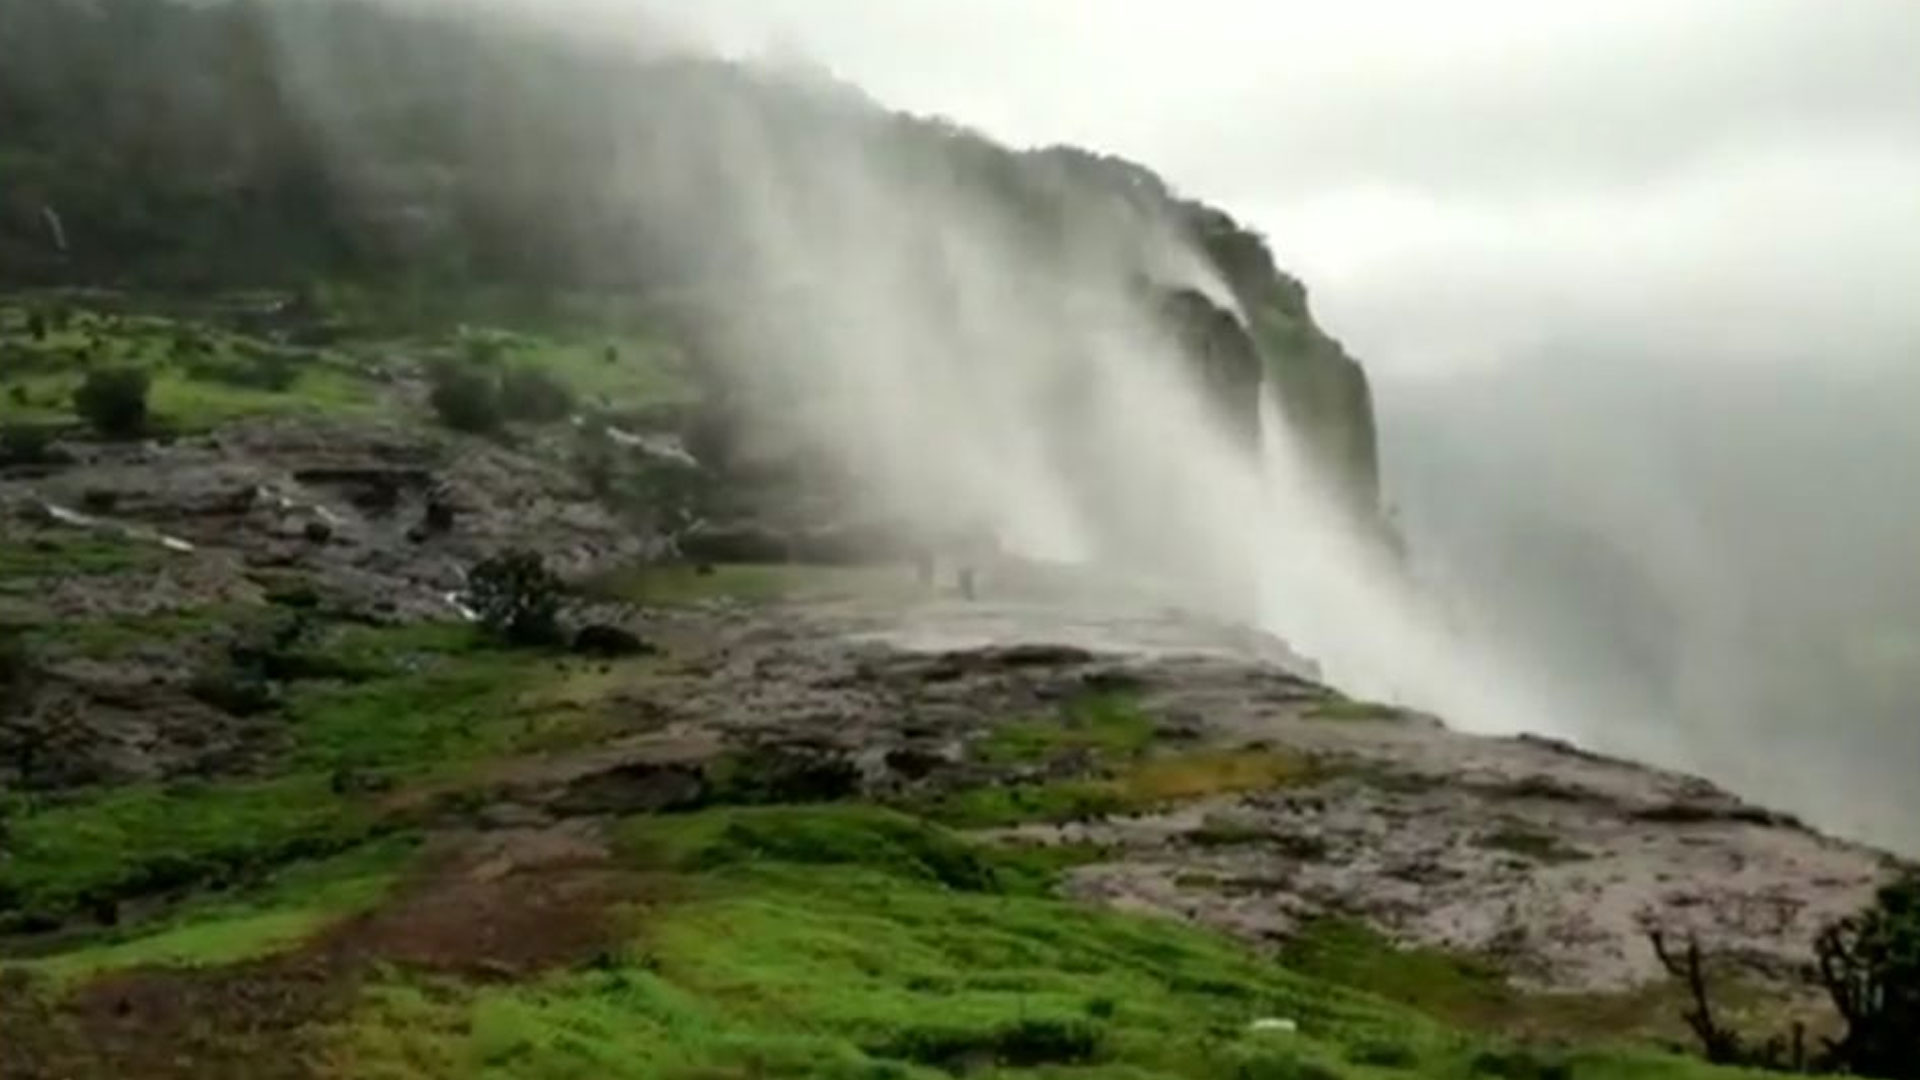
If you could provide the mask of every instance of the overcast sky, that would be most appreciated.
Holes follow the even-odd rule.
[[[1711,362],[1920,363],[1920,0],[1452,0],[765,0],[643,1],[730,52],[799,54],[824,64],[893,106],[949,116],[1021,145],[1068,141],[1140,159],[1189,192],[1223,204],[1268,233],[1284,264],[1308,281],[1322,319],[1386,380],[1552,356],[1572,344],[1614,346]]]

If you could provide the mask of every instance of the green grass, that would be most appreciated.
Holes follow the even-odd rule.
[[[1143,752],[1153,741],[1156,723],[1141,708],[1137,694],[1106,692],[1080,696],[1063,705],[1055,715],[1023,719],[1003,724],[971,748],[974,757],[989,764],[1040,763],[1068,753],[1081,752],[1100,758],[1123,758]]]
[[[355,683],[296,683],[288,693],[284,722],[290,743],[265,776],[241,780],[120,786],[17,801],[8,820],[8,857],[0,862],[0,920],[58,919],[120,896],[254,878],[279,864],[352,846],[397,823],[384,814],[378,790],[338,790],[342,774],[393,785],[459,775],[481,761],[519,751],[567,744],[600,731],[594,710],[540,700],[539,691],[569,679],[579,665],[541,655],[497,651],[480,642],[469,627],[431,624],[386,630],[353,629],[318,648],[316,656],[363,673]]]
[[[379,401],[371,385],[338,369],[308,366],[288,389],[279,392],[194,378],[174,369],[162,369],[156,376],[148,402],[160,426],[177,431],[203,431],[240,418],[267,415],[354,416],[370,418],[379,414]]]
[[[47,535],[28,542],[0,542],[0,586],[48,578],[105,576],[144,568],[174,556],[154,546],[109,537],[74,532]]]
[[[1479,1024],[1513,1007],[1516,995],[1508,989],[1503,973],[1492,962],[1469,954],[1432,950],[1402,950],[1362,923],[1345,920],[1326,920],[1307,927],[1282,955],[1288,966],[1326,980],[1372,992],[1456,1022]]]
[[[1132,692],[1089,693],[1066,702],[1051,716],[1025,718],[1002,724],[969,748],[974,760],[997,767],[1080,759],[1090,774],[1073,778],[982,785],[941,795],[920,808],[936,820],[958,827],[991,828],[1030,822],[1063,822],[1144,810],[1219,795],[1289,786],[1314,780],[1320,773],[1313,762],[1294,753],[1252,749],[1150,754],[1157,726]]]
[[[658,338],[621,335],[592,339],[574,337],[516,338],[516,346],[506,350],[506,362],[532,365],[561,379],[579,395],[584,405],[597,406],[603,403],[617,410],[686,403],[693,399],[691,387],[682,373],[678,351],[670,344]],[[606,362],[606,346],[613,345],[619,355],[613,363]]]
[[[72,399],[90,369],[128,365],[146,370],[153,377],[148,402],[154,429],[165,431],[203,431],[238,418],[260,415],[316,415],[371,416],[381,412],[380,388],[348,370],[337,357],[326,353],[288,354],[293,380],[279,391],[245,383],[256,355],[277,351],[277,347],[207,324],[148,316],[123,318],[111,327],[98,318],[84,318],[85,326],[50,335],[45,343],[33,343],[21,335],[9,335],[6,344],[21,365],[18,371],[0,370],[0,422],[77,422]],[[185,333],[206,344],[208,352],[190,361],[173,356],[174,339]],[[92,361],[84,363],[75,357],[75,351],[91,348]],[[24,404],[13,390],[17,387],[26,397]]]
[[[1683,987],[1662,983],[1615,993],[1527,994],[1511,987],[1494,959],[1467,952],[1398,946],[1360,922],[1331,918],[1308,926],[1282,953],[1282,963],[1304,974],[1381,996],[1462,1029],[1579,1046],[1612,1045],[1625,1048],[1628,1061],[1638,1060],[1632,1048],[1692,1043],[1681,1017],[1690,1002]],[[1728,1021],[1745,1030],[1777,1030],[1789,1025],[1789,1003],[1773,1000],[1736,980],[1723,980],[1715,989],[1716,1003]],[[1661,1072],[1601,1071],[1593,1075],[1614,1076],[1668,1075]]]
[[[1217,817],[1209,816],[1200,827],[1184,834],[1183,839],[1188,843],[1202,847],[1231,847],[1274,843],[1279,837],[1269,829]]]
[[[1214,1077],[1295,1080],[1660,1080],[1709,1080],[1742,1075],[1647,1051],[1524,1051],[1490,1035],[1461,1030],[1362,986],[1371,980],[1398,994],[1408,982],[1432,988],[1425,1005],[1444,1014],[1461,995],[1508,1005],[1485,972],[1423,956],[1410,957],[1336,927],[1317,928],[1319,946],[1278,965],[1234,940],[1177,922],[1092,909],[1050,896],[1031,853],[978,845],[902,814],[859,805],[714,810],[684,817],[631,819],[617,828],[616,858],[660,883],[638,905],[615,912],[611,946],[589,964],[515,982],[467,982],[373,966],[345,1018],[329,1017],[302,1042],[327,1075],[384,1080],[817,1077],[934,1079],[957,1074],[1015,1080],[1167,1080]],[[408,847],[389,843],[283,872],[257,892],[187,910],[160,931],[98,941],[29,966],[62,986],[129,965],[216,968],[293,946],[333,920],[380,902],[411,855]],[[218,1035],[222,1016],[205,1016],[193,1028],[197,1046]],[[1258,1030],[1255,1020],[1290,1019],[1296,1032]]]
[[[903,594],[916,587],[905,568],[833,567],[745,564],[721,564],[704,573],[688,563],[633,567],[603,576],[585,587],[593,594],[649,606],[682,607],[717,602],[764,603],[785,600],[823,600]]]
[[[705,871],[769,863],[860,866],[881,870],[898,877],[929,882],[963,890],[990,891],[1000,887],[994,870],[976,847],[933,825],[888,809],[860,804],[806,807],[732,807],[689,816],[633,819],[622,828],[618,840],[623,851],[643,864],[685,871]]]
[[[643,863],[689,875],[687,898],[635,919],[628,946],[600,970],[562,974],[531,985],[482,989],[395,984],[370,999],[348,1041],[355,1072],[372,1076],[938,1076],[964,1060],[1004,1066],[993,1075],[1214,1076],[1277,1055],[1338,1063],[1337,1031],[1396,1031],[1411,1045],[1437,1049],[1445,1040],[1434,1026],[1362,997],[1312,984],[1261,962],[1230,942],[1172,924],[1089,911],[1008,884],[1027,881],[1025,868],[922,823],[870,807],[728,811],[627,825],[622,845]],[[1298,1018],[1309,1034],[1282,1044],[1247,1030],[1250,1020],[1273,1014]]]
[[[210,883],[241,880],[279,864],[345,849],[370,836],[377,822],[368,809],[333,792],[325,775],[297,775],[275,779],[221,784],[133,785],[52,801],[30,803],[9,817],[8,859],[0,867],[0,915],[55,918],[129,892],[158,892]]]
[[[528,688],[568,668],[549,658],[502,654],[427,665],[417,672],[348,685],[297,686],[290,696],[286,714],[297,746],[290,760],[295,767],[317,769],[389,769],[474,759],[505,753],[527,744],[553,739],[578,718],[570,714],[520,708],[517,698]]]
[[[250,610],[242,607],[217,607],[98,619],[75,619],[49,622],[33,627],[27,637],[36,644],[52,650],[97,660],[107,660],[158,646],[168,646],[210,637],[244,617]]]
[[[1309,718],[1319,720],[1353,722],[1378,721],[1399,719],[1403,712],[1394,706],[1373,702],[1337,697],[1313,705],[1308,714]]]
[[[1215,796],[1282,788],[1317,782],[1325,773],[1311,759],[1285,751],[1249,750],[1202,751],[1145,757],[1107,769],[1105,775],[1082,779],[989,784],[945,793],[919,804],[918,809],[932,819],[953,827],[985,829],[1035,822],[1062,822],[1144,811]]]
[[[60,983],[70,983],[113,971],[139,967],[199,968],[225,966],[278,953],[301,944],[335,921],[374,907],[386,897],[415,849],[411,841],[390,839],[332,858],[298,864],[277,874],[244,895],[204,897],[173,912],[163,924],[106,934],[49,959],[25,961],[12,965]]]
[[[368,319],[381,304],[336,289],[335,301],[349,318],[331,322],[338,341],[328,350],[285,350],[223,324],[175,315],[124,315],[110,320],[71,302],[72,325],[37,343],[26,337],[21,309],[0,303],[0,351],[10,361],[0,368],[0,423],[76,423],[72,397],[90,367],[133,366],[151,373],[150,411],[155,430],[196,433],[242,417],[287,414],[372,419],[393,414],[396,402],[385,388],[362,375],[349,360],[354,354],[417,361],[433,355],[465,356],[474,339],[495,341],[500,368],[529,367],[546,371],[573,390],[583,407],[634,413],[681,406],[695,399],[679,347],[628,317],[626,328],[599,335],[581,330],[582,322],[522,319],[523,330],[467,328],[459,319],[428,327],[422,311],[404,306],[389,312],[399,320]],[[296,377],[281,390],[259,385],[254,357],[275,353],[286,357]],[[177,354],[176,339],[196,340],[204,348],[193,354]],[[445,297],[462,310],[486,306]]]
[[[1011,887],[1000,856],[896,815],[855,807],[739,811],[630,823],[622,832],[629,858],[684,877],[673,899],[634,912],[623,944],[594,966],[525,983],[484,986],[393,978],[369,992],[332,1049],[337,1074],[369,1077],[936,1078],[959,1074],[997,1078],[1382,1080],[1401,1077],[1607,1080],[1732,1077],[1690,1061],[1637,1052],[1527,1053],[1482,1036],[1456,1032],[1413,1010],[1317,975],[1272,964],[1234,941],[1177,923],[1099,911]],[[1297,1033],[1258,1031],[1253,1021],[1277,1017],[1295,1021]],[[962,854],[960,875],[941,869]]]
[[[1508,852],[1538,862],[1553,864],[1583,861],[1590,858],[1588,854],[1552,835],[1517,822],[1507,825],[1481,838],[1478,842],[1484,848]]]
[[[381,628],[351,627],[328,634],[308,652],[313,665],[355,673],[354,681],[297,683],[289,693],[284,713],[294,744],[284,763],[291,770],[375,770],[402,776],[427,771],[441,772],[485,759],[522,751],[566,746],[601,732],[592,699],[582,702],[566,691],[582,678],[605,667],[539,651],[512,650],[499,647],[466,623],[432,622]],[[645,664],[645,660],[621,665],[621,671]]]

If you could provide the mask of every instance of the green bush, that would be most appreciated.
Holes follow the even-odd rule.
[[[46,429],[22,424],[15,424],[0,429],[0,465],[16,464],[21,465],[40,464],[47,460],[52,436]]]
[[[140,368],[100,368],[91,372],[74,395],[74,408],[98,433],[109,438],[135,437],[147,430],[150,375]]]
[[[491,367],[496,365],[503,359],[505,352],[505,344],[496,338],[485,336],[467,337],[462,344],[464,356],[469,365],[479,367]]]
[[[1348,1060],[1354,1064],[1404,1070],[1413,1069],[1419,1062],[1419,1056],[1415,1050],[1404,1042],[1378,1039],[1358,1043],[1349,1049]]]
[[[441,422],[451,429],[471,434],[492,434],[498,432],[505,420],[498,386],[494,380],[486,375],[451,364],[441,364],[434,369],[430,401]]]
[[[276,687],[257,672],[230,665],[209,669],[196,676],[188,686],[188,692],[197,700],[228,715],[245,718],[273,711],[280,706],[282,699]]]
[[[539,422],[550,422],[564,419],[574,412],[576,401],[571,388],[550,373],[537,368],[523,367],[510,371],[502,377],[498,394],[502,412],[507,418]]]
[[[1570,1064],[1549,1053],[1526,1047],[1484,1051],[1475,1056],[1470,1065],[1470,1075],[1497,1080],[1572,1080],[1574,1070]]]
[[[40,670],[37,658],[25,639],[18,631],[10,628],[0,628],[0,715],[10,707],[23,705],[38,679]]]
[[[1873,907],[1828,926],[1815,942],[1821,978],[1847,1026],[1845,1036],[1830,1045],[1831,1066],[1862,1076],[1899,1080],[1920,1079],[1920,874],[1913,874],[1880,890]]]
[[[983,1029],[964,1027],[911,1027],[896,1033],[884,1043],[868,1048],[878,1056],[907,1060],[960,1073],[984,1066],[1027,1068],[1051,1065],[1081,1065],[1094,1060],[1102,1050],[1101,1028],[1087,1021],[1029,1018]]]
[[[283,393],[291,389],[298,380],[300,372],[296,359],[292,354],[278,350],[267,350],[255,354],[240,372],[240,380],[243,385],[275,393]]]
[[[999,892],[1001,883],[992,864],[974,846],[951,833],[910,817],[873,806],[853,805],[782,805],[777,807],[737,808],[709,816],[704,823],[711,826],[679,837],[681,864],[700,870],[773,862],[820,866],[862,866],[964,892]]]
[[[563,586],[537,553],[524,550],[512,550],[482,561],[469,570],[466,599],[488,631],[509,644],[526,647],[541,647],[557,644],[561,638],[558,616]]]

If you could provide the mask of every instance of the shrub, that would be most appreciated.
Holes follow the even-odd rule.
[[[882,1056],[903,1059],[960,1073],[982,1065],[1027,1068],[1049,1065],[1082,1065],[1097,1059],[1103,1046],[1101,1028],[1085,1021],[1066,1019],[1025,1018],[986,1028],[927,1026],[908,1027],[872,1050]]]
[[[1296,1049],[1266,1049],[1249,1054],[1243,1054],[1233,1065],[1230,1075],[1237,1080],[1343,1080],[1342,1072],[1304,1056]]]
[[[1499,1080],[1572,1080],[1574,1067],[1556,1056],[1543,1051],[1525,1047],[1484,1051],[1475,1056],[1470,1065],[1471,1075]]]
[[[77,412],[102,435],[111,438],[129,437],[141,434],[147,427],[150,377],[144,370],[133,368],[111,368],[92,371],[74,395],[74,404]]]
[[[463,354],[470,365],[484,367],[498,365],[505,353],[505,344],[496,338],[485,336],[467,337],[462,344]]]
[[[563,585],[536,552],[513,549],[480,562],[469,571],[466,599],[488,631],[515,646],[544,646],[556,644],[561,638],[558,616]]]
[[[1831,1066],[1863,1076],[1900,1080],[1920,1079],[1920,874],[1913,874],[1880,890],[1874,907],[1826,927],[1815,943],[1822,981],[1847,1026],[1844,1036],[1829,1046]]]
[[[287,392],[298,380],[301,371],[293,355],[280,350],[266,350],[254,355],[247,366],[240,371],[240,382],[244,385],[275,393]]]
[[[570,388],[550,373],[536,368],[521,367],[508,372],[501,380],[499,395],[501,410],[509,418],[540,422],[563,420],[574,412],[575,396]]]
[[[1872,907],[1826,926],[1815,941],[1818,975],[1846,1027],[1841,1038],[1826,1040],[1823,1052],[1809,1054],[1804,1025],[1795,1025],[1791,1034],[1756,1042],[1723,1023],[1712,1006],[1699,942],[1690,940],[1684,952],[1669,949],[1659,932],[1651,935],[1656,952],[1671,974],[1688,985],[1692,1004],[1683,1014],[1710,1062],[1796,1072],[1844,1073],[1887,1080],[1920,1080],[1920,873],[1912,873],[1880,890]]]
[[[175,330],[170,342],[169,354],[172,359],[180,361],[193,359],[211,352],[211,348],[203,336],[190,329],[182,327]]]
[[[232,716],[243,718],[255,716],[278,708],[281,700],[277,688],[258,673],[235,666],[225,666],[202,672],[191,681],[187,690],[194,698],[211,707]]]
[[[492,434],[500,429],[504,419],[498,385],[486,375],[450,364],[435,367],[430,401],[442,423],[453,430],[474,434]]]
[[[51,435],[47,430],[34,426],[15,424],[0,430],[0,465],[14,464],[27,465],[40,464],[47,460],[51,443]]]
[[[1348,1051],[1348,1060],[1353,1064],[1403,1070],[1409,1070],[1419,1064],[1419,1055],[1410,1045],[1398,1041],[1378,1039],[1359,1043]]]
[[[22,634],[15,629],[0,627],[0,714],[10,707],[23,705],[39,678],[40,669],[38,660]]]

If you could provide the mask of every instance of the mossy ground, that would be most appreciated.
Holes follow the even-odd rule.
[[[1138,754],[1150,747],[1156,725],[1132,695],[1121,693],[1096,693],[1078,697],[1062,706],[1056,715],[1017,720],[1002,725],[974,747],[975,755],[991,763],[1040,762],[1063,754],[1078,752],[1115,758]]]
[[[1527,993],[1513,987],[1494,958],[1440,949],[1398,947],[1360,921],[1328,918],[1309,926],[1281,952],[1281,961],[1295,971],[1379,995],[1466,1030],[1496,1032],[1518,1038],[1578,1044],[1690,1045],[1692,1037],[1681,1018],[1690,1004],[1685,988],[1673,982],[1613,993]],[[1744,1028],[1767,1031],[1784,1025],[1786,1009],[1735,978],[1716,980],[1715,998],[1724,1018]]]
[[[1277,964],[1227,939],[1171,922],[1095,911],[1050,897],[1033,862],[887,810],[846,805],[713,810],[689,816],[633,819],[618,827],[613,862],[649,886],[610,897],[600,945],[587,955],[502,977],[464,977],[383,955],[377,933],[360,939],[369,954],[308,1024],[285,1024],[284,1050],[303,1067],[286,1075],[373,1077],[1083,1077],[1087,1078],[1692,1077],[1735,1075],[1647,1052],[1528,1052],[1487,1036],[1462,1032],[1365,986],[1387,964],[1419,982],[1451,986],[1456,977],[1376,949],[1366,971],[1339,970],[1315,958]],[[155,933],[34,962],[41,981],[10,984],[16,1015],[34,1000],[37,1050],[49,1060],[88,1061],[57,1041],[86,1022],[87,981],[113,987],[114,970],[143,964],[142,979],[176,979],[199,995],[220,980],[275,986],[326,926],[393,893],[399,848],[389,846],[288,873],[270,887],[192,913]],[[189,1047],[190,1064],[216,1075],[261,1017],[244,1015],[203,1017],[188,1043],[159,1021],[137,1048]],[[331,931],[336,953],[352,931]],[[240,997],[265,1012],[284,1005]],[[1261,1021],[1291,1020],[1294,1032]]]
[[[767,564],[733,564],[704,567],[684,564],[669,564],[636,567],[607,574],[583,586],[592,595],[655,607],[685,607],[716,603],[761,603],[777,601],[824,601],[857,598],[911,597],[919,592],[910,575],[896,567],[829,567]]]
[[[44,579],[84,576],[105,576],[138,569],[159,561],[163,554],[151,547],[109,537],[76,536],[39,538],[29,542],[15,541],[0,537],[0,592],[30,592]]]
[[[1123,691],[1098,691],[1071,698],[1049,714],[1017,718],[997,726],[969,749],[974,759],[986,766],[1038,768],[1040,776],[940,792],[917,802],[916,810],[953,827],[982,829],[1036,822],[1063,822],[1146,810],[1216,796],[1305,784],[1324,777],[1325,768],[1310,757],[1290,751],[1257,748],[1154,751],[1156,725],[1135,694]]]
[[[544,654],[502,651],[462,624],[421,624],[389,629],[331,627],[294,664],[332,677],[289,680],[279,707],[286,742],[267,767],[249,775],[14,796],[5,801],[6,858],[0,861],[0,924],[40,925],[111,907],[121,897],[246,881],[287,862],[343,850],[405,825],[382,805],[395,787],[462,775],[495,758],[584,742],[602,732],[594,698],[553,692],[601,667]],[[82,627],[69,644],[91,649],[126,643],[118,634],[101,637]],[[188,626],[213,626],[180,616]]]
[[[0,427],[79,428],[73,393],[93,370],[137,367],[150,375],[149,428],[157,434],[193,433],[247,417],[278,416],[416,420],[415,406],[393,392],[394,380],[438,356],[465,356],[476,339],[496,343],[489,353],[499,364],[539,368],[570,388],[584,407],[622,413],[681,405],[693,399],[678,350],[625,313],[599,313],[605,333],[583,334],[576,324],[563,331],[531,316],[466,298],[459,318],[430,330],[418,319],[390,325],[367,295],[322,289],[322,308],[288,325],[294,337],[318,340],[291,344],[283,330],[213,309],[178,310],[159,303],[58,294],[25,294],[0,298]],[[29,332],[29,317],[36,311],[52,317],[52,326],[39,337]],[[229,296],[227,307],[244,309],[250,298]]]
[[[1028,777],[909,800],[902,807],[779,805],[631,819],[609,826],[605,861],[498,880],[449,874],[425,854],[435,828],[410,791],[457,791],[499,764],[609,737],[607,702],[651,672],[652,659],[605,664],[496,649],[459,624],[375,628],[326,624],[299,648],[274,704],[279,743],[247,772],[162,783],[0,796],[0,927],[54,932],[0,939],[0,1076],[575,1077],[999,1077],[1320,1080],[1410,1077],[1598,1080],[1732,1075],[1645,1051],[1519,1051],[1499,1031],[1604,1041],[1648,1031],[1595,1021],[1596,1008],[1532,1002],[1482,971],[1329,929],[1277,961],[1207,930],[1090,909],[1055,896],[1059,870],[1106,856],[1097,847],[991,847],[954,831],[1156,808],[1222,794],[1312,783],[1324,766],[1287,750],[1159,750],[1152,717],[1125,693],[1077,698],[1050,715],[1011,717],[973,748],[974,765]],[[470,332],[385,329],[372,308],[355,308],[358,328],[322,346],[285,347],[199,315],[79,316],[41,342],[28,341],[20,306],[0,304],[0,424],[77,425],[70,398],[88,363],[148,367],[159,424],[185,432],[252,415],[394,416],[407,406],[362,361],[385,350],[458,355]],[[589,406],[640,409],[684,394],[673,354],[637,327],[591,336],[536,329],[500,336],[503,363],[530,363],[559,374]],[[896,571],[723,567],[709,575],[685,568],[621,576],[598,587],[649,606],[866,595],[912,585]],[[218,657],[223,640],[267,612],[221,608],[33,626],[31,646],[96,661],[154,647]],[[45,578],[136,572],[157,553],[141,545],[78,537],[0,545],[0,590],[30,591]],[[245,385],[261,355],[284,354],[296,374],[283,388]],[[173,347],[188,330],[206,343],[189,359]]]

